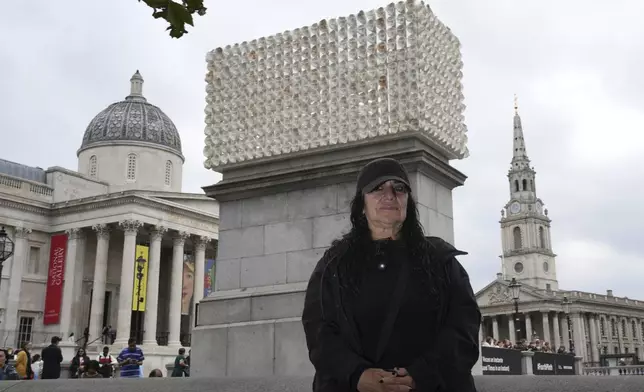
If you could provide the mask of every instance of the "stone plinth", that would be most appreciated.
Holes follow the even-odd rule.
[[[220,226],[215,293],[199,302],[198,327],[193,329],[193,376],[227,376],[300,375],[312,373],[300,319],[306,286],[312,270],[326,248],[350,226],[349,216],[350,202],[355,192],[355,180],[361,167],[374,158],[387,156],[399,159],[409,171],[414,196],[417,200],[421,221],[427,233],[453,241],[452,189],[464,182],[465,176],[454,169],[418,134],[408,133],[348,147],[327,149],[241,165],[224,171],[224,179],[217,185],[205,188],[207,194],[220,201]]]

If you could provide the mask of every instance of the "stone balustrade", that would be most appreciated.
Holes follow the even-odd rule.
[[[135,391],[173,392],[177,391],[224,392],[304,392],[311,391],[312,380],[308,377],[296,378],[272,378],[221,378],[121,379],[41,380],[36,381],[2,382],[2,390],[14,392],[37,392],[41,391],[74,392],[82,391],[105,392]],[[614,377],[560,376],[538,376],[533,377],[517,376],[475,376],[477,392],[603,392],[607,391],[620,392],[640,392],[642,388],[642,378],[634,376]]]
[[[644,363],[639,365],[616,366],[598,367],[586,367],[582,369],[582,374],[589,376],[644,376]]]
[[[36,197],[40,197],[48,200],[53,197],[53,188],[47,185],[27,180],[4,174],[0,174],[0,187],[6,192],[31,198]]]

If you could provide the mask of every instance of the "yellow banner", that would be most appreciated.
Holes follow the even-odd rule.
[[[136,250],[134,264],[134,283],[132,299],[132,311],[145,311],[146,301],[147,282],[149,261],[149,246],[137,245]],[[138,268],[139,264],[137,260],[142,257],[145,261],[141,272],[141,280],[138,276],[139,272]],[[141,286],[139,291],[139,281]]]

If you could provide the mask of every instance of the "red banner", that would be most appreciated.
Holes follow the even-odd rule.
[[[60,316],[63,293],[64,275],[67,240],[67,234],[59,234],[51,237],[49,269],[47,284],[43,322],[44,325],[58,324],[60,321]]]

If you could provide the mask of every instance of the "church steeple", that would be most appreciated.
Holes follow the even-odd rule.
[[[507,279],[515,278],[523,283],[537,288],[557,290],[557,283],[555,263],[555,256],[552,251],[550,237],[550,221],[547,210],[543,209],[543,203],[536,195],[536,173],[530,165],[520,116],[518,112],[517,100],[515,95],[513,127],[513,153],[510,168],[507,175],[510,187],[510,199],[502,211],[501,228],[503,253],[501,257],[503,261],[503,276]]]
[[[130,80],[131,84],[131,89],[130,93],[126,98],[126,100],[144,101],[145,102],[146,100],[142,92],[144,80],[137,69],[136,71]]]

